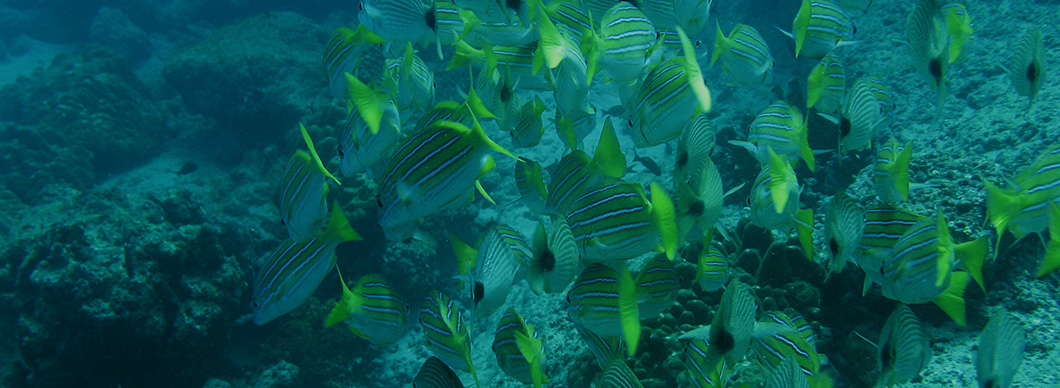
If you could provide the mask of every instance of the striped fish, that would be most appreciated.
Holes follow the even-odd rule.
[[[624,337],[628,356],[635,354],[640,335],[640,326],[635,284],[630,275],[628,269],[617,271],[599,263],[593,263],[578,275],[567,294],[567,300],[569,304],[569,313],[573,320],[586,329],[602,337]]]
[[[678,150],[675,159],[674,178],[675,186],[697,175],[703,165],[709,162],[715,148],[717,134],[706,113],[700,113],[689,122],[682,133],[677,145]]]
[[[873,180],[880,201],[887,203],[895,203],[908,200],[908,194],[910,186],[909,179],[909,166],[912,154],[912,142],[902,144],[892,137],[878,149],[874,167]]]
[[[874,94],[881,109],[881,113],[885,114],[895,109],[896,96],[888,83],[877,77],[872,75],[865,76],[865,78]]]
[[[756,325],[755,320],[757,305],[748,285],[734,278],[726,288],[723,294],[720,305],[712,320],[710,325],[698,328],[683,334],[678,338],[683,340],[704,341],[691,355],[686,347],[686,354],[695,359],[692,363],[703,376],[708,371],[713,371],[721,365],[734,365],[741,360],[751,345],[752,334]]]
[[[950,236],[944,215],[940,211],[938,217],[921,220],[907,230],[896,242],[882,268],[882,292],[885,297],[907,304],[915,304],[933,301],[961,326],[965,323],[964,301],[962,296],[967,281],[952,281],[958,266],[965,271],[960,273],[972,278],[983,288],[981,268],[986,255],[987,246],[985,237],[963,244],[955,244]]]
[[[436,122],[424,131],[414,134],[396,150],[384,169],[385,173],[378,190],[379,224],[390,241],[400,241],[412,235],[420,219],[444,209],[461,205],[476,184],[478,177],[492,169],[494,162],[487,152],[492,150],[514,157],[511,153],[495,143],[486,136],[478,122],[474,120],[473,126],[469,128],[459,123],[448,121]]]
[[[598,335],[591,331],[585,329],[572,317],[573,325],[598,363],[601,369],[606,368],[616,360],[622,360],[625,354],[621,336],[603,337]]]
[[[513,227],[505,224],[500,224],[496,226],[497,232],[497,237],[506,244],[512,253],[512,257],[517,265],[517,271],[512,283],[516,283],[525,278],[531,262],[533,253],[530,244],[522,234]]]
[[[947,0],[939,9],[943,16],[947,28],[949,44],[948,57],[949,63],[953,63],[962,58],[963,52],[963,48],[971,39],[974,33],[974,25],[968,12],[965,6],[957,1]]]
[[[770,149],[766,149],[771,155],[770,163],[763,168],[754,181],[748,202],[751,209],[751,223],[766,229],[784,230],[788,231],[795,227],[795,220],[799,206],[798,201],[801,191],[795,173],[789,163]]]
[[[460,275],[470,275],[471,286],[474,303],[474,312],[476,316],[487,317],[504,303],[517,274],[525,261],[530,249],[518,234],[512,235],[513,230],[505,225],[503,234],[500,226],[494,226],[485,232],[477,249],[466,245],[450,233],[450,239],[457,257],[461,262],[474,264],[465,267]]]
[[[824,57],[811,71],[808,79],[807,90],[808,95],[807,102],[807,108],[815,108],[818,112],[829,113],[837,112],[841,104],[845,91],[846,85],[845,68],[840,58],[834,51]]]
[[[637,292],[639,318],[649,318],[657,316],[667,310],[672,304],[676,298],[678,290],[681,286],[681,278],[676,269],[675,263],[664,256],[658,256],[650,260],[634,280]]]
[[[433,356],[426,360],[415,377],[413,384],[415,388],[464,388],[463,384],[453,370],[438,358]]]
[[[840,134],[839,149],[842,154],[869,148],[876,133],[876,129],[881,119],[881,111],[869,84],[865,79],[858,79],[846,94],[839,119]]]
[[[710,8],[713,0],[640,0],[635,2],[656,25],[682,28],[690,35],[698,35],[707,28],[707,22],[710,15]]]
[[[533,384],[538,387],[547,382],[547,378],[543,375],[543,357],[541,353],[541,336],[513,309],[507,309],[498,323],[492,347],[501,370],[506,374],[524,384]]]
[[[534,28],[534,24],[524,22],[517,19],[495,19],[487,17],[483,20],[478,18],[476,13],[466,12],[465,21],[469,26],[469,32],[464,39],[471,41],[480,41],[486,44],[492,45],[513,46],[527,44],[538,40],[538,30]]]
[[[987,215],[1000,236],[1006,230],[1019,238],[1031,233],[1038,233],[1044,231],[1048,225],[1048,215],[1047,202],[1060,203],[1060,146],[1052,145],[1030,165],[1017,174],[1012,181],[1014,188],[1000,188],[986,181],[987,197]]]
[[[677,192],[676,207],[676,219],[679,236],[682,242],[689,238],[689,234],[697,227],[702,231],[700,235],[704,235],[713,228],[721,216],[724,194],[721,176],[712,160],[708,156],[696,172],[686,180],[679,183]]]
[[[345,73],[351,73],[356,74],[365,49],[373,45],[381,45],[385,40],[369,30],[363,25],[358,25],[356,30],[343,27],[335,30],[331,35],[325,49],[322,63],[324,72],[327,76],[326,80],[330,91],[333,97],[340,100],[344,100],[348,97]]]
[[[488,65],[480,72],[475,83],[476,95],[480,97],[484,106],[493,114],[502,130],[509,131],[517,119],[525,98],[516,89],[516,81],[509,68],[499,69],[498,70],[491,60]]]
[[[564,156],[550,172],[551,178],[547,186],[547,193],[546,206],[552,214],[568,214],[575,200],[585,193],[624,176],[627,170],[625,156],[621,151],[616,133],[610,119],[606,120],[592,157],[580,150],[573,150]]]
[[[597,386],[599,388],[644,388],[640,380],[623,360],[615,360],[609,366]]]
[[[710,345],[706,339],[696,338],[686,342],[684,351],[686,362],[694,387],[699,388],[705,388],[724,387],[732,372],[724,359],[719,362],[711,369],[705,369],[709,353]]]
[[[891,250],[899,239],[907,230],[925,217],[897,206],[886,204],[864,209],[865,225],[856,256],[856,262],[866,275],[863,291],[864,295],[871,283],[883,284],[882,269],[883,263],[887,260]]]
[[[342,295],[339,301],[329,314],[324,324],[326,328],[341,322],[345,323],[351,332],[375,345],[385,345],[394,343],[401,339],[408,330],[410,309],[398,293],[386,280],[375,274],[365,275],[357,283],[352,292],[339,275],[342,288]]]
[[[785,330],[767,335],[755,336],[752,341],[752,349],[759,363],[768,369],[775,370],[781,369],[787,360],[794,360],[801,375],[808,381],[811,387],[832,386],[823,382],[830,382],[826,376],[820,373],[821,359],[813,344],[800,333],[787,315],[780,312],[769,312],[759,322],[784,328]]]
[[[652,68],[641,82],[634,99],[631,122],[634,134],[634,145],[639,148],[661,144],[678,137],[689,121],[697,114],[710,111],[711,105],[710,91],[705,86],[694,48],[684,31],[678,28],[678,34],[682,42],[683,55],[660,63]]]
[[[915,69],[927,80],[938,93],[937,111],[941,113],[947,92],[947,75],[949,63],[949,43],[947,27],[943,18],[936,0],[920,0],[917,5],[907,19],[907,37],[906,41],[913,59]]]
[[[1045,75],[1045,51],[1040,30],[1036,26],[1022,39],[1012,52],[1011,56],[1005,66],[1014,87],[1019,95],[1029,97],[1032,101],[1040,89]]]
[[[464,103],[460,103],[453,101],[444,101],[437,104],[432,108],[427,110],[420,118],[410,133],[420,133],[437,123],[445,121],[457,122],[469,127],[473,125],[473,117],[484,117],[489,116],[490,112],[485,107],[481,100],[473,100],[469,94],[469,100]]]
[[[883,370],[877,385],[891,386],[914,379],[930,362],[933,355],[930,338],[927,331],[913,312],[907,305],[899,303],[887,320],[881,330],[881,337],[878,344],[879,352],[879,368]]]
[[[675,30],[663,29],[657,29],[658,37],[655,45],[650,52],[650,63],[658,63],[683,55],[683,49],[679,34]],[[701,39],[690,39],[693,49],[699,49],[704,45]]]
[[[403,56],[398,59],[391,59],[386,61],[383,76],[382,88],[385,92],[396,104],[399,110],[403,111],[409,109],[421,110],[431,105],[435,91],[435,82],[433,73],[422,59],[414,53],[411,42],[406,42],[406,47]]]
[[[446,70],[450,70],[456,68],[473,64],[479,67],[484,67],[491,61],[487,58],[493,58],[496,62],[496,68],[509,68],[512,75],[521,89],[538,90],[536,91],[552,90],[551,84],[542,76],[538,75],[534,63],[534,55],[538,47],[536,42],[525,45],[515,46],[489,46],[479,49],[471,46],[463,40],[455,42],[455,53]]]
[[[805,339],[811,344],[816,344],[816,335],[812,326],[805,317],[793,309],[787,308],[785,312],[794,326]]]
[[[335,204],[326,230],[319,232],[309,239],[301,242],[288,240],[283,243],[265,259],[256,276],[252,298],[255,324],[262,325],[298,307],[308,299],[334,265],[336,260],[335,251],[336,246],[345,241],[362,239],[350,226],[340,207]]]
[[[790,357],[785,359],[778,365],[772,369],[772,373],[766,381],[765,388],[810,388],[810,384],[805,376],[801,371],[795,359]]]
[[[432,291],[426,299],[420,313],[419,318],[426,340],[426,346],[433,354],[450,367],[472,373],[477,387],[478,379],[472,361],[470,353],[470,337],[466,320],[457,304],[448,297],[437,291]]]
[[[729,263],[726,255],[719,249],[711,244],[708,240],[704,240],[704,247],[698,259],[696,277],[696,281],[704,292],[713,292],[722,289],[729,281],[732,275]]]
[[[550,2],[546,5],[544,10],[549,18],[555,25],[559,31],[581,46],[585,36],[591,34],[594,27],[588,13],[584,8],[581,0],[558,0]]]
[[[732,28],[728,36],[723,33],[719,21],[717,28],[711,66],[721,58],[723,70],[729,74],[737,84],[750,85],[764,85],[772,83],[775,63],[770,49],[761,34],[753,27],[743,24],[738,24]]]
[[[514,171],[514,175],[516,186],[520,194],[520,199],[532,212],[543,213],[547,212],[545,203],[548,193],[544,182],[540,164],[531,160],[521,157],[520,156],[515,165]]]
[[[841,272],[847,262],[854,262],[856,258],[856,253],[865,228],[865,220],[864,213],[855,200],[843,192],[838,192],[830,202],[826,209],[825,220],[825,234],[827,239],[829,259],[827,267],[826,280],[831,274]]]
[[[541,37],[538,46],[535,61],[544,65],[548,71],[546,76],[552,83],[557,114],[566,117],[577,117],[595,110],[588,104],[588,94],[591,81],[587,62],[580,48],[572,40],[561,34],[548,18],[539,18],[539,29]]]
[[[615,82],[627,83],[637,79],[644,73],[648,63],[649,53],[656,41],[656,29],[652,23],[639,8],[627,2],[618,2],[604,15],[597,38],[593,40],[594,44],[592,50],[596,51],[589,55],[591,60],[593,55],[599,55],[599,65]],[[588,77],[592,77],[595,71],[591,62]]]
[[[300,124],[300,131],[309,151],[308,153],[300,150],[296,151],[289,161],[282,183],[279,208],[281,224],[285,225],[291,240],[298,241],[304,241],[314,236],[321,228],[327,215],[326,199],[328,191],[327,179],[331,179],[341,186],[341,182],[327,171],[315,150],[313,143],[303,125]]]
[[[469,22],[469,15],[452,2],[446,1],[434,1],[434,19],[433,30],[437,39],[436,43],[439,45],[452,45],[468,34],[472,26]]]
[[[351,75],[347,74],[350,91],[347,116],[339,136],[340,172],[348,178],[365,171],[371,179],[378,179],[381,175],[386,162],[397,146],[401,135],[401,119],[397,106],[392,99],[366,85]]]
[[[420,43],[434,42],[436,38],[434,34],[435,22],[433,6],[433,1],[419,0],[362,0],[359,4],[358,21],[370,30],[389,41],[396,40],[403,40]]]
[[[1042,277],[1054,271],[1060,269],[1060,209],[1055,202],[1049,205],[1050,210],[1049,213],[1049,229],[1050,239],[1046,247],[1045,255],[1036,272],[1036,277]]]
[[[661,245],[669,259],[675,256],[677,245],[677,234],[673,204],[667,194],[654,182],[651,187],[651,203],[645,198],[642,187],[638,184],[620,182],[605,185],[588,192],[575,199],[566,215],[566,220],[585,261],[619,260],[633,258],[652,251]]]
[[[839,47],[853,43],[854,25],[842,6],[831,0],[803,0],[799,10],[793,22],[793,29],[791,34],[795,40],[796,48],[796,57],[803,55],[809,58],[816,59],[822,58]]]
[[[746,142],[738,141],[730,141],[730,143],[747,148],[763,167],[770,163],[770,148],[779,155],[795,164],[800,155],[812,172],[815,168],[815,159],[808,142],[808,128],[807,121],[800,110],[786,101],[778,101],[768,106],[757,116],[748,129],[748,137]]]
[[[568,225],[561,217],[553,220],[547,232],[544,226],[539,223],[533,237],[532,256],[527,278],[532,290],[539,294],[561,292],[571,283],[577,274],[580,262],[576,243]]]
[[[1024,354],[1026,343],[1025,329],[1005,311],[1001,310],[995,313],[981,333],[979,339],[979,344],[975,358],[977,368],[977,378],[980,388],[986,388],[990,387],[1005,388],[1011,387],[1015,375],[1024,358]]]
[[[517,147],[532,147],[540,143],[544,130],[542,115],[547,107],[540,99],[541,98],[536,95],[532,101],[526,101],[521,107],[518,114],[510,127],[507,128],[510,133],[513,145]]]
[[[554,121],[554,126],[559,137],[568,150],[584,149],[583,140],[588,134],[596,129],[597,116],[595,108],[585,111],[577,111],[569,115],[564,115],[557,109]]]

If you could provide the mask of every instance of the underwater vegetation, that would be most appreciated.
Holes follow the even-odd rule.
[[[356,2],[77,2],[0,4],[0,72],[0,129],[0,333],[0,379],[10,387],[396,387],[682,387],[1057,386],[1060,244],[1060,128],[1055,48],[1059,7],[1055,2],[910,0],[887,2],[856,1],[364,0]]]

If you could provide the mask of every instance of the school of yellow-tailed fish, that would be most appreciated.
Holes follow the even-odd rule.
[[[849,11],[871,8],[870,0],[803,0],[789,30],[798,59],[818,62],[805,77],[806,106],[774,100],[755,117],[742,140],[719,145],[709,114],[714,104],[700,66],[721,66],[733,86],[756,87],[773,83],[775,62],[770,45],[756,28],[733,20],[710,23],[711,0],[645,0],[630,2],[599,0],[361,0],[358,27],[337,29],[326,43],[322,65],[330,91],[350,109],[338,139],[341,170],[338,178],[327,170],[305,128],[300,128],[308,150],[294,152],[283,178],[279,213],[291,237],[266,258],[253,286],[254,323],[262,325],[302,305],[335,266],[337,244],[359,238],[339,208],[326,203],[329,186],[342,184],[340,178],[366,174],[376,193],[379,223],[388,241],[421,238],[421,221],[439,212],[467,205],[477,195],[494,202],[478,179],[487,173],[512,175],[524,205],[540,217],[533,231],[493,224],[475,244],[449,237],[459,262],[459,278],[473,300],[434,290],[424,302],[407,301],[379,275],[364,275],[350,288],[344,281],[341,297],[325,321],[327,326],[341,324],[378,347],[399,341],[413,324],[421,325],[431,357],[414,378],[414,387],[461,387],[479,382],[470,347],[474,322],[497,323],[493,348],[499,369],[519,382],[541,388],[562,377],[545,375],[549,355],[543,352],[546,327],[536,327],[514,307],[504,309],[510,288],[524,280],[535,293],[566,293],[569,317],[603,369],[598,387],[641,387],[625,360],[637,352],[642,320],[667,310],[682,283],[673,260],[684,244],[702,247],[695,282],[706,292],[724,292],[713,318],[698,329],[673,335],[684,343],[690,387],[723,387],[746,359],[772,371],[768,387],[831,387],[826,355],[817,353],[813,328],[798,311],[759,311],[753,286],[740,281],[719,243],[729,235],[720,222],[723,198],[739,188],[722,188],[721,165],[710,158],[717,146],[744,147],[760,164],[760,172],[739,184],[750,186],[750,222],[774,233],[780,245],[791,235],[812,259],[814,230],[825,234],[826,272],[836,274],[851,262],[865,272],[864,294],[874,283],[897,304],[876,342],[882,387],[912,380],[933,359],[930,335],[907,304],[934,303],[960,325],[965,325],[964,289],[971,283],[985,290],[981,271],[992,245],[988,240],[954,241],[944,213],[918,214],[902,207],[915,187],[908,172],[916,143],[876,138],[897,100],[886,79],[868,75],[853,80],[842,53],[858,43]],[[1049,234],[1048,249],[1036,275],[1044,276],[1060,266],[1060,146],[1053,146],[1004,185],[986,182],[988,220],[999,235]],[[937,93],[939,112],[946,98],[950,67],[960,65],[966,43],[974,37],[973,15],[958,1],[920,0],[909,11],[904,28],[911,61]],[[869,150],[876,154],[873,178],[880,202],[868,206],[839,191],[824,207],[824,227],[814,225],[813,209],[800,208],[799,164],[814,172],[816,155]],[[975,360],[981,387],[1010,387],[1023,356],[1024,330],[1003,312],[995,315],[982,334]],[[1043,81],[1045,61],[1041,34],[1035,29],[1016,43],[1005,67],[1018,94],[1034,99]],[[637,157],[647,168],[673,174],[672,185],[626,181],[627,159],[620,147],[620,130],[629,129],[635,149],[676,142],[675,167],[662,170],[651,158]],[[435,101],[435,76],[423,58],[441,57],[448,50],[448,72],[469,75],[462,101]],[[807,140],[809,115],[817,114],[836,124],[835,150],[812,150]],[[537,145],[553,132],[568,149],[557,164],[546,167],[517,152]],[[594,106],[589,89],[600,82],[621,100],[620,110]],[[689,38],[710,30],[717,27],[713,48]],[[515,171],[495,171],[494,157],[514,159]],[[386,63],[364,62],[368,49],[382,50]],[[506,132],[513,147],[507,149],[490,139]],[[594,145],[585,140],[592,132],[601,133]]]

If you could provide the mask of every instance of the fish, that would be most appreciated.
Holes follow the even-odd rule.
[[[449,367],[471,373],[477,387],[478,379],[470,353],[471,337],[469,333],[469,326],[458,304],[439,291],[432,291],[426,298],[420,313],[419,318],[426,340],[426,346],[434,355]]]
[[[870,87],[864,79],[858,79],[847,92],[841,110],[841,114],[838,118],[839,130],[839,147],[840,153],[844,154],[869,148],[876,133],[876,129],[881,119],[880,108]]]
[[[681,285],[681,279],[674,262],[664,256],[657,256],[648,262],[634,280],[636,287],[636,292],[639,316],[641,319],[655,317],[668,309],[677,297],[677,292]]]
[[[325,320],[324,327],[327,328],[339,323],[345,323],[351,332],[375,345],[386,345],[394,343],[401,339],[408,331],[410,308],[400,295],[388,282],[378,275],[372,274],[361,277],[351,292],[339,273],[342,295]]]
[[[395,103],[399,111],[404,111],[410,109],[423,109],[432,105],[435,92],[435,85],[434,74],[423,60],[415,54],[411,42],[406,42],[405,50],[401,58],[387,60],[384,66],[382,88],[385,92]]]
[[[605,372],[599,383],[598,388],[644,388],[640,380],[623,360],[615,360],[610,365]]]
[[[995,313],[981,333],[979,339],[978,348],[974,356],[977,373],[977,380],[980,388],[1006,388],[1011,387],[1015,376],[1025,356],[1026,338],[1025,330],[1005,309]]]
[[[704,292],[713,292],[723,288],[729,281],[732,276],[732,271],[727,256],[719,249],[711,244],[709,240],[704,239],[704,245],[697,262],[697,269],[695,281]]]
[[[974,25],[968,11],[964,5],[956,1],[948,0],[939,8],[942,14],[947,28],[949,44],[948,51],[948,59],[949,63],[953,63],[962,58],[964,46],[970,41],[974,33]]]
[[[728,37],[723,32],[718,22],[714,48],[711,61],[711,66],[721,58],[723,70],[730,75],[737,84],[748,85],[766,85],[772,83],[775,63],[768,45],[759,32],[753,27],[743,24],[738,24],[732,28]]]
[[[818,112],[829,113],[837,112],[841,106],[846,87],[845,67],[840,57],[833,51],[823,57],[819,63],[811,70],[807,84],[807,108],[815,108]]]
[[[342,242],[362,239],[351,227],[338,204],[333,204],[330,220],[326,229],[315,234],[312,238],[300,242],[292,240],[285,241],[265,259],[255,278],[252,296],[253,320],[256,325],[263,325],[297,308],[309,298],[336,263],[335,248]]]
[[[478,18],[477,14],[466,11],[464,20],[469,29],[469,33],[463,38],[472,41],[480,41],[485,44],[494,45],[511,46],[528,44],[538,40],[538,31],[533,23],[526,23],[517,19],[496,19],[488,17],[484,20]]]
[[[551,172],[551,178],[546,187],[546,209],[549,214],[564,215],[569,213],[575,200],[585,193],[595,189],[601,185],[611,183],[625,175],[628,169],[625,156],[621,151],[618,138],[610,119],[607,119],[592,157],[580,150],[574,150],[563,156]]]
[[[827,238],[829,260],[827,266],[826,280],[831,274],[841,272],[847,262],[855,262],[857,249],[865,228],[865,220],[864,213],[856,201],[840,190],[832,199],[826,209],[825,220],[825,234]]]
[[[1040,278],[1060,268],[1060,208],[1056,203],[1052,203],[1049,207],[1050,208],[1049,217],[1050,226],[1049,227],[1050,239],[1046,247],[1045,255],[1036,272],[1036,276]]]
[[[329,90],[335,99],[344,100],[348,98],[345,73],[352,73],[356,75],[360,62],[363,58],[362,54],[364,50],[374,45],[382,45],[386,40],[372,32],[364,25],[359,25],[356,29],[342,27],[333,31],[325,48],[322,64]]]
[[[675,158],[674,177],[675,187],[703,170],[703,164],[712,163],[709,158],[713,155],[717,134],[707,114],[699,113],[687,125],[678,141],[677,148],[677,154]]]
[[[488,317],[504,303],[517,274],[528,260],[530,247],[512,228],[505,225],[496,225],[485,232],[477,249],[470,247],[450,234],[450,239],[459,262],[475,264],[466,267],[461,275],[469,276],[474,304],[474,315]]]
[[[923,219],[912,226],[898,239],[883,265],[882,270],[883,279],[882,288],[884,297],[908,304],[917,304],[932,301],[944,311],[962,327],[965,323],[964,301],[962,296],[967,277],[973,278],[985,292],[981,269],[986,256],[987,244],[986,236],[963,244],[955,244],[949,232],[944,214],[939,212],[937,217]],[[954,276],[959,273],[960,280],[954,281]],[[959,267],[961,272],[954,271]]]
[[[803,0],[793,23],[792,32],[783,32],[793,38],[796,46],[796,58],[804,54],[807,58],[820,59],[832,52],[837,48],[855,43],[853,37],[855,29],[850,18],[842,6],[831,0]]]
[[[755,320],[757,305],[748,285],[734,278],[727,286],[722,296],[721,303],[713,317],[710,325],[694,329],[679,336],[680,340],[704,340],[707,345],[701,360],[695,362],[699,371],[712,371],[721,363],[728,365],[734,365],[741,360],[751,345],[752,335],[756,325]]]
[[[634,149],[634,154],[633,161],[636,162],[646,169],[649,172],[656,176],[662,176],[662,170],[660,166],[656,163],[652,157],[646,156],[640,156],[637,152],[635,147]]]
[[[706,339],[698,338],[694,338],[686,342],[684,352],[688,371],[694,387],[699,388],[709,388],[725,386],[725,383],[733,372],[724,359],[719,362],[711,369],[705,369],[704,365],[709,354],[710,344]]]
[[[883,371],[876,386],[891,386],[914,379],[930,362],[933,355],[930,337],[926,329],[914,313],[906,304],[898,303],[881,330],[881,335],[878,348],[879,354],[879,361],[878,368]]]
[[[652,49],[650,53],[650,57],[649,61],[652,63],[659,63],[673,58],[683,54],[683,49],[679,34],[674,29],[657,29],[658,37],[656,44]],[[703,41],[699,39],[689,39],[693,49],[700,49],[703,45]]]
[[[524,384],[533,384],[536,388],[549,381],[543,374],[542,338],[514,309],[507,309],[499,320],[492,345],[499,366],[506,374]]]
[[[708,156],[704,161],[699,163],[698,172],[678,184],[675,211],[679,238],[683,241],[687,239],[692,230],[697,227],[705,234],[714,227],[721,216],[725,194],[721,177],[713,161]]]
[[[764,167],[757,176],[752,186],[751,195],[748,201],[751,209],[751,223],[767,229],[790,230],[794,225],[793,221],[799,208],[798,199],[801,192],[796,176],[789,163],[769,147],[768,151],[771,156],[770,163]]]
[[[1003,67],[1007,72],[1014,87],[1019,95],[1029,97],[1032,102],[1040,89],[1046,74],[1045,65],[1045,51],[1040,30],[1036,27],[1022,38],[1012,52],[1011,56]]]
[[[548,193],[545,185],[541,165],[536,162],[520,156],[517,161],[513,172],[515,180],[516,186],[520,194],[520,199],[527,208],[536,213],[548,213],[545,203]]]
[[[598,66],[606,72],[616,83],[628,83],[637,79],[645,72],[650,58],[649,54],[656,42],[657,32],[651,20],[636,6],[624,1],[616,4],[607,11],[600,23],[599,31],[586,47],[590,52],[587,56],[590,61],[588,77],[592,77],[596,72],[597,66],[594,62],[599,61]]]
[[[403,40],[420,43],[426,43],[435,41],[434,29],[436,20],[433,8],[434,2],[422,0],[361,0],[359,6],[358,19],[361,25],[365,25],[368,29],[388,41],[397,40]]]
[[[657,183],[651,184],[651,202],[645,197],[643,187],[638,184],[615,182],[592,190],[575,199],[565,217],[584,260],[592,261],[619,260],[633,258],[652,251],[661,246],[667,257],[672,259],[676,253],[678,239],[673,202]]]
[[[413,388],[464,388],[463,384],[453,370],[438,358],[433,356],[426,360],[419,370],[414,379]]]
[[[881,110],[882,115],[894,110],[895,106],[896,97],[890,86],[880,78],[873,75],[868,75],[863,79],[865,79],[873,93]]]
[[[567,294],[569,313],[573,320],[586,329],[602,337],[623,337],[628,356],[635,354],[641,332],[636,293],[636,286],[628,270],[624,266],[621,272],[599,263],[592,263],[578,275]]]
[[[912,212],[892,204],[884,204],[864,209],[865,225],[856,254],[856,262],[866,275],[863,291],[863,295],[872,283],[883,284],[882,268],[895,244],[906,232],[910,228],[926,217]]]
[[[999,236],[1008,231],[1018,239],[1030,234],[1043,232],[1049,225],[1048,202],[1060,203],[1060,145],[1053,145],[1047,149],[1033,163],[1022,170],[1012,179],[1010,187],[999,187],[988,181],[984,180],[986,191],[987,218],[995,228]]]
[[[671,26],[682,29],[691,36],[698,35],[706,29],[711,7],[713,0],[644,0],[635,2],[656,25],[665,26]]]
[[[635,146],[639,148],[661,144],[678,137],[689,121],[699,113],[711,111],[711,99],[709,90],[704,83],[702,75],[694,49],[685,32],[678,27],[678,33],[681,40],[684,56],[671,59],[660,63],[650,69],[637,89],[629,125],[633,129]]]
[[[295,241],[304,241],[314,236],[324,224],[328,210],[326,202],[327,195],[329,190],[327,180],[330,179],[341,186],[341,182],[324,167],[304,126],[300,124],[300,130],[309,152],[299,150],[294,153],[288,163],[285,174],[281,182],[282,186],[280,194],[280,221],[286,228],[291,239]]]
[[[774,327],[775,333],[754,335],[752,341],[752,349],[759,363],[768,369],[776,371],[784,368],[787,362],[794,360],[798,377],[793,376],[795,380],[805,380],[808,386],[817,387],[828,387],[832,386],[831,378],[821,372],[822,358],[815,348],[812,342],[808,341],[798,330],[787,314],[780,312],[768,312],[755,326]]]
[[[535,65],[535,73],[538,67],[543,66],[547,68],[546,76],[552,83],[557,114],[566,117],[580,117],[583,113],[595,112],[588,102],[588,97],[590,82],[588,64],[579,47],[575,45],[573,41],[562,35],[552,22],[546,17],[541,17],[538,26],[541,38],[538,44],[538,50],[535,54],[535,62],[541,65]]]
[[[414,134],[397,149],[384,168],[385,173],[378,189],[379,224],[390,241],[399,241],[410,237],[421,219],[436,212],[462,204],[476,185],[478,177],[492,169],[495,163],[488,152],[493,151],[515,158],[512,154],[488,138],[476,119],[471,127],[452,121],[437,121],[424,131]]]
[[[941,114],[947,93],[947,76],[949,65],[949,37],[946,23],[941,14],[937,0],[920,0],[907,19],[907,44],[914,62],[914,67],[932,86],[938,93],[937,111]]]
[[[510,68],[498,69],[492,59],[480,72],[475,87],[475,94],[481,98],[483,104],[495,117],[501,129],[509,131],[517,119],[525,99],[518,91],[517,81],[511,72]]]
[[[434,19],[433,30],[435,34],[438,48],[443,45],[453,45],[458,41],[467,36],[470,32],[473,25],[470,18],[473,14],[462,9],[455,3],[448,1],[434,1]]]
[[[816,335],[812,326],[804,316],[793,309],[787,307],[784,312],[788,315],[792,324],[807,341],[812,344],[816,344]]]
[[[532,290],[538,294],[556,293],[564,290],[575,278],[580,268],[578,248],[568,225],[562,218],[554,218],[547,232],[543,224],[539,223],[533,236],[531,260],[527,275],[527,280]]]
[[[537,41],[525,45],[511,46],[485,46],[480,49],[471,46],[464,40],[459,40],[454,44],[455,52],[446,69],[447,71],[464,66],[473,65],[484,67],[489,63],[495,61],[495,68],[504,69],[511,72],[512,76],[521,89],[541,91],[552,91],[552,84],[542,76],[538,75],[543,64],[540,58],[535,61],[535,54],[538,50]]]
[[[886,203],[895,203],[908,200],[908,193],[910,188],[909,175],[909,166],[912,154],[912,142],[902,144],[892,137],[888,141],[878,148],[874,165],[873,180],[880,201]]]
[[[583,5],[581,0],[553,0],[544,5],[543,10],[559,31],[581,47],[585,40],[585,37],[593,34],[593,22],[588,12]]]
[[[573,325],[598,363],[601,369],[606,368],[614,361],[623,359],[625,352],[621,336],[602,337],[584,328],[572,317],[571,318]]]
[[[770,164],[770,149],[793,163],[797,163],[800,156],[812,172],[815,168],[815,159],[808,142],[808,129],[807,120],[799,109],[785,101],[781,100],[774,103],[765,108],[753,121],[748,130],[747,141],[730,141],[730,143],[745,148],[764,166]]]
[[[542,119],[542,114],[547,108],[538,96],[535,96],[533,100],[529,100],[523,103],[516,118],[508,129],[511,135],[512,142],[514,146],[523,148],[532,147],[540,143],[544,130]]]
[[[340,158],[340,171],[343,176],[350,177],[363,172],[373,179],[380,178],[385,163],[396,148],[401,137],[401,115],[393,99],[363,83],[347,73],[350,92],[348,103],[348,112],[338,138],[338,151]]]
[[[557,134],[565,147],[569,150],[573,150],[584,149],[583,142],[584,138],[596,129],[596,112],[590,105],[587,111],[577,111],[570,115],[564,115],[557,109],[554,124]]]
[[[772,373],[766,381],[766,388],[810,388],[810,384],[804,374],[803,374],[794,358],[786,358],[778,365],[772,369]]]

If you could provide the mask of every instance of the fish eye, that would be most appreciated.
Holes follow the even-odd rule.
[[[364,6],[363,3],[359,2],[358,5],[360,11],[363,11],[364,10]]]
[[[259,303],[257,301],[253,301],[255,302],[252,302],[251,306],[256,309],[257,308],[259,307]]]
[[[383,204],[381,200],[377,199],[377,206],[379,207],[383,207]]]
[[[634,127],[633,126],[633,123],[632,119],[627,120],[627,122],[630,128]]]
[[[343,149],[340,146],[338,149],[338,156],[339,154],[340,158],[344,158],[345,157],[345,153]]]

